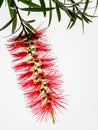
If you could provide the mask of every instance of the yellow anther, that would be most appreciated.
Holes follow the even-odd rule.
[[[24,50],[29,54],[34,54],[36,52],[36,48],[35,45],[31,45]]]
[[[29,59],[28,61],[27,59],[27,63],[33,63],[35,61],[33,59]]]

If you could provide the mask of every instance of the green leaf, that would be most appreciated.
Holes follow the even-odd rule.
[[[88,0],[86,0],[83,12],[84,14],[87,9],[88,5],[90,1]]]
[[[70,25],[70,29],[75,25],[76,21],[76,19],[72,20],[72,21]]]
[[[84,15],[82,15],[82,19],[84,19],[84,21],[88,23],[93,21],[91,21],[91,20]]]
[[[91,18],[95,18],[98,17],[98,16],[92,15],[88,15],[90,14],[85,13],[85,16],[87,16]]]
[[[34,20],[29,20],[25,22],[31,23],[36,21]]]
[[[75,15],[76,17],[77,18],[82,21],[82,19],[79,15]]]
[[[18,0],[21,2],[31,7],[38,8],[42,7],[41,6],[33,2],[25,0]]]
[[[11,0],[7,0],[8,5],[10,6],[10,3],[13,1]]]
[[[0,8],[2,5],[4,0],[0,0]]]
[[[14,0],[8,0],[7,3],[8,1],[8,6],[11,18],[12,18],[16,15],[15,4],[13,1]],[[15,18],[12,22],[12,32],[13,34],[15,30],[17,25],[17,17],[15,17]]]
[[[68,23],[67,29],[71,29],[74,25],[76,23],[76,19],[70,19],[69,24]]]
[[[27,22],[25,20],[24,23],[29,30],[34,31],[36,30]]]
[[[83,34],[84,32],[84,21],[82,19],[82,24]]]
[[[27,7],[31,8],[33,6],[30,5]],[[28,15],[30,15],[30,11],[28,11]],[[32,2],[32,0],[29,0],[29,2]]]
[[[12,23],[16,16],[15,15],[12,19],[1,28],[0,31],[4,30],[6,28]]]
[[[49,22],[48,26],[50,26],[52,19],[52,10],[50,10],[49,13]],[[51,0],[49,0],[49,7],[52,8],[52,5]]]
[[[46,8],[44,0],[39,0],[42,8],[45,9]],[[45,17],[46,15],[46,11],[44,9],[43,13]]]
[[[11,18],[14,16],[16,11],[12,9],[14,8],[14,2],[11,0],[6,1],[8,2],[8,6]]]
[[[66,12],[67,14],[71,19],[75,19],[76,15],[75,17],[75,13],[68,9],[67,10]]]
[[[56,2],[56,9],[58,20],[59,22],[61,19],[61,15],[60,8]]]
[[[96,2],[94,14],[95,14],[96,11],[98,7],[98,0]]]
[[[15,30],[17,25],[17,17],[15,17],[14,21],[13,19],[12,28],[12,32],[13,34]]]
[[[54,9],[56,8],[44,8],[46,9],[40,8],[20,8],[21,10],[26,11],[38,12],[49,11]]]

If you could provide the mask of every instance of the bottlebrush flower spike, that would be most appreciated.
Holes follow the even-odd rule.
[[[63,91],[61,89],[62,79],[61,81],[61,76],[58,72],[55,67],[55,58],[52,58],[51,55],[51,50],[49,45],[45,43],[48,42],[44,39],[44,35],[45,29],[41,29],[43,30],[37,30],[33,33],[29,33],[31,34],[27,37],[25,35],[13,38],[9,41],[12,43],[7,45],[7,46],[14,59],[13,58],[14,65],[13,67],[18,74],[19,83],[24,91],[24,93],[26,96],[28,100],[28,107],[31,108],[32,112],[39,117],[38,118],[38,119],[43,120],[43,119],[47,120],[50,115],[51,115],[53,123],[55,123],[55,117],[57,113],[57,111],[60,107],[65,108],[64,105],[64,103],[66,103],[63,95]]]

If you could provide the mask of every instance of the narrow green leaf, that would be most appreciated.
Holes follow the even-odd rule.
[[[8,6],[10,6],[10,5],[12,1],[13,0],[7,0]]]
[[[31,7],[38,8],[42,7],[41,6],[33,2],[25,0],[18,0],[21,2]]]
[[[94,13],[95,14],[97,10],[98,6],[98,0],[96,2]]]
[[[35,20],[29,20],[25,22],[31,23],[35,22]]]
[[[88,15],[90,14],[85,13],[85,16],[87,16],[91,18],[95,18],[98,17],[98,16],[92,15]]]
[[[75,13],[68,9],[67,10],[66,12],[67,14],[71,19],[75,19],[76,18]]]
[[[39,0],[42,8],[45,9],[46,7],[44,0]],[[43,11],[44,16],[46,16],[46,10]]]
[[[12,19],[1,28],[0,31],[4,30],[6,28],[12,23],[16,16],[15,15]]]
[[[56,9],[58,20],[59,22],[61,19],[61,14],[60,9],[57,3],[56,4]]]
[[[76,17],[77,18],[82,21],[82,19],[79,15],[75,15]]]
[[[69,23],[67,27],[67,29],[71,29],[75,24],[77,19],[70,19]]]
[[[89,1],[91,0],[86,0],[83,12],[84,14],[85,12],[86,11],[89,4]]]
[[[13,0],[8,0],[7,3],[8,1],[8,6],[11,18],[13,18],[16,14],[15,6]],[[13,34],[15,30],[17,25],[17,17],[15,17],[15,18],[12,22],[12,32]]]
[[[15,17],[14,21],[13,19],[12,28],[12,32],[13,34],[15,30],[17,25],[17,17]]]
[[[70,29],[75,25],[76,21],[76,19],[75,19],[73,20],[72,21],[70,27]]]
[[[49,13],[49,22],[48,26],[50,26],[52,19],[52,10],[50,10]],[[52,4],[51,0],[49,0],[49,7],[52,8]]]
[[[12,8],[14,8],[14,4],[12,0],[8,0],[7,3],[8,1],[8,6],[11,18],[14,16],[16,11]]]
[[[9,10],[11,18],[14,16],[15,12],[16,11],[10,8],[9,9]]]
[[[0,8],[2,5],[4,0],[0,0]]]
[[[67,29],[69,29],[71,24],[71,20],[72,22],[71,18],[68,24]]]
[[[84,34],[84,21],[82,19],[82,28]]]
[[[82,15],[82,19],[84,19],[84,21],[88,23],[93,21],[91,21],[91,20],[84,15]]]
[[[30,11],[28,11],[28,17],[30,15]],[[28,8],[31,8],[33,6],[29,5]],[[29,0],[29,2],[32,2],[32,0]]]
[[[21,10],[26,11],[38,12],[49,11],[54,9],[56,8],[44,8],[46,9],[40,8],[20,8]]]
[[[25,20],[24,23],[29,30],[34,31],[36,30],[27,22]]]
[[[96,6],[98,6],[98,0],[96,2]]]

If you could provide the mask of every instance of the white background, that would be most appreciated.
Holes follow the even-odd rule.
[[[46,33],[49,41],[52,45],[53,50],[54,54],[57,58],[57,62],[59,66],[60,70],[63,75],[64,83],[62,87],[65,91],[65,94],[69,94],[69,105],[67,106],[67,110],[63,111],[63,115],[61,113],[55,125],[52,124],[51,120],[48,122],[36,122],[36,119],[30,111],[26,107],[25,109],[26,103],[23,94],[18,85],[15,73],[11,67],[12,67],[11,61],[12,59],[5,46],[7,38],[2,38],[5,36],[10,34],[10,27],[2,32],[0,32],[0,130],[37,130],[61,130],[59,129],[66,130],[98,130],[98,18],[92,20],[94,22],[88,25],[85,25],[85,31],[83,35],[80,22],[78,22],[74,28],[70,30],[66,30],[67,22],[66,16],[63,13],[63,20],[59,23],[58,23],[54,13],[54,20],[49,28]],[[8,11],[4,5],[0,12],[0,28],[9,18]],[[40,24],[43,22],[42,26],[46,26],[47,22],[45,20],[41,19],[42,15],[36,14],[36,12],[34,18],[37,18],[38,22],[36,22],[36,25]]]

